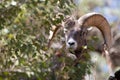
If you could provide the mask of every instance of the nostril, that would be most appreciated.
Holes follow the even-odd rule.
[[[69,42],[68,44],[71,46],[75,44],[74,42]]]
[[[69,38],[67,42],[68,47],[75,47],[76,43],[76,42],[73,38]]]

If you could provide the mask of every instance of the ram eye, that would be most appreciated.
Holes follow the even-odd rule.
[[[66,29],[64,29],[64,33],[67,33],[69,31]]]

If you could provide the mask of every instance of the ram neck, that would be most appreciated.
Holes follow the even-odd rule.
[[[87,53],[87,49],[78,49],[80,50],[76,50],[73,52],[72,53],[76,55],[77,58],[79,58],[85,53]]]

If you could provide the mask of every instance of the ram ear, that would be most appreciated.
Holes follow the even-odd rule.
[[[87,31],[91,31],[93,28],[94,27],[89,27],[88,26]]]
[[[49,39],[48,44],[48,48],[49,48],[53,39],[59,30],[62,26],[60,23],[58,26],[57,24],[54,30],[55,31],[50,31]]]

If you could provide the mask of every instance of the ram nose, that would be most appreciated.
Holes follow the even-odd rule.
[[[67,47],[69,48],[73,48],[74,50],[77,46],[77,44],[75,40],[71,38],[67,41]]]
[[[75,42],[69,42],[67,43],[71,46],[75,45]]]

